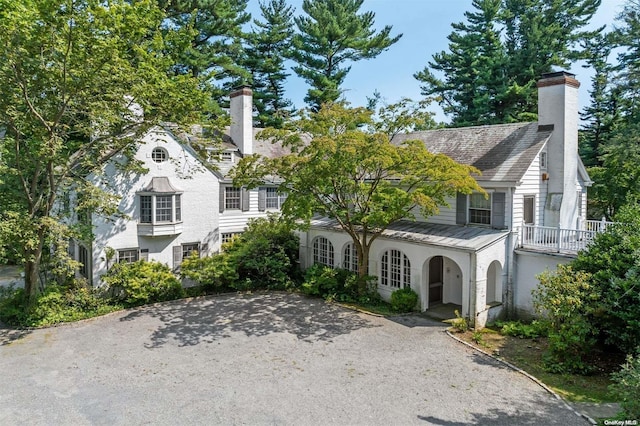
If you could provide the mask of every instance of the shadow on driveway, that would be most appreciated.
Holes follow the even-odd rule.
[[[184,300],[150,306],[131,312],[119,321],[129,321],[144,316],[150,316],[161,321],[161,325],[151,333],[151,342],[145,347],[156,348],[163,346],[170,340],[176,340],[179,346],[191,346],[231,337],[232,333],[243,333],[247,336],[264,336],[276,333],[289,333],[295,335],[300,341],[330,341],[337,336],[349,333],[359,329],[377,326],[354,312],[326,303],[321,300],[294,294],[278,293],[260,293],[256,294],[236,294],[213,297]]]

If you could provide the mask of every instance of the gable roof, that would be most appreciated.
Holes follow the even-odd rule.
[[[460,128],[450,128],[399,134],[393,138],[393,142],[398,144],[410,140],[418,140],[424,143],[429,152],[445,154],[461,164],[474,166],[483,173],[475,179],[480,182],[519,182],[552,133],[552,126],[538,126],[538,122],[479,126]]]

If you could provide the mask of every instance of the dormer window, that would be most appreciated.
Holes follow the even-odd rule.
[[[220,156],[221,161],[226,162],[232,162],[233,158],[233,153],[228,151],[224,151],[226,152],[222,152]]]
[[[155,147],[152,151],[151,156],[152,160],[157,163],[162,163],[168,160],[168,154],[167,150],[161,147]]]

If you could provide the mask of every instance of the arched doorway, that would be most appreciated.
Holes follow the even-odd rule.
[[[423,273],[424,281],[422,305],[424,309],[430,309],[434,306],[452,304],[460,308],[462,304],[463,282],[462,271],[456,262],[452,259],[445,256],[434,256],[424,262]]]

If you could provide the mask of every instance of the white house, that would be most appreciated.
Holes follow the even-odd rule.
[[[413,222],[400,222],[390,227],[371,247],[369,268],[370,274],[378,276],[378,290],[387,300],[395,289],[410,287],[419,294],[422,311],[441,304],[455,304],[463,315],[479,326],[509,310],[514,314],[531,314],[531,291],[537,283],[535,274],[569,260],[588,235],[577,231],[584,223],[586,208],[586,188],[591,182],[578,155],[578,81],[568,72],[546,74],[538,83],[539,103],[539,122],[483,126],[416,132],[397,136],[393,141],[421,140],[430,152],[446,154],[458,162],[477,167],[482,173],[477,181],[489,195],[488,200],[481,194],[459,195],[435,216]],[[350,238],[332,221],[319,218],[301,238],[302,266],[321,263],[355,269],[353,245]],[[571,229],[571,233],[561,234],[561,229]]]
[[[142,259],[161,261],[176,270],[184,258],[195,250],[202,256],[218,251],[222,242],[230,240],[234,234],[243,231],[249,219],[264,216],[270,211],[278,211],[285,198],[272,187],[266,186],[250,191],[234,187],[227,174],[243,155],[257,153],[264,155],[281,155],[284,151],[276,145],[262,141],[254,142],[255,134],[261,130],[252,128],[252,92],[245,87],[231,93],[231,109],[232,123],[223,138],[222,147],[203,153],[197,153],[188,142],[193,135],[181,135],[174,126],[156,127],[146,134],[138,146],[135,157],[148,172],[141,174],[122,173],[116,165],[125,159],[119,156],[106,166],[104,176],[88,178],[96,185],[121,196],[119,211],[125,214],[126,218],[108,219],[92,214],[91,221],[95,238],[90,242],[75,242],[70,246],[71,255],[83,264],[80,273],[94,285],[99,285],[101,277],[114,262],[127,262]],[[115,254],[111,259],[108,254],[112,249]]]
[[[421,140],[431,152],[446,154],[461,163],[476,166],[483,174],[477,180],[489,195],[489,200],[480,194],[459,195],[435,216],[413,222],[405,221],[391,226],[371,248],[369,272],[378,277],[379,292],[387,300],[395,289],[409,286],[419,294],[421,310],[428,310],[440,304],[452,304],[479,327],[500,314],[531,314],[531,290],[536,284],[535,274],[571,259],[594,232],[585,228],[586,189],[591,183],[578,154],[578,81],[568,72],[546,74],[538,83],[539,99],[539,122],[435,130],[399,135],[393,141]],[[279,209],[285,197],[269,186],[250,191],[233,186],[227,174],[243,155],[255,153],[271,157],[283,155],[283,147],[256,138],[260,131],[252,126],[252,91],[245,87],[231,93],[231,125],[225,137],[221,152],[209,153],[206,160],[189,146],[188,138],[178,136],[169,128],[155,128],[145,136],[135,156],[149,170],[146,174],[134,176],[123,175],[113,163],[107,167],[106,179],[95,179],[95,184],[113,190],[122,196],[119,208],[129,217],[112,222],[93,216],[95,241],[72,246],[74,256],[84,264],[82,271],[96,286],[111,262],[144,259],[161,261],[175,268],[195,249],[203,256],[218,251],[220,244],[245,228],[248,220]],[[303,268],[317,263],[356,269],[355,251],[349,237],[332,220],[318,219],[301,236],[300,257]],[[107,259],[108,247],[115,250],[115,258]]]

